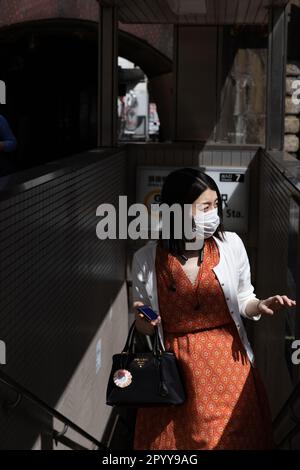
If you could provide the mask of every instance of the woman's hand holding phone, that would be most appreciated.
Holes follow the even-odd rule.
[[[146,335],[153,335],[155,330],[154,331],[154,327],[161,323],[161,317],[159,316],[154,320],[149,321],[142,313],[137,310],[136,310],[135,315],[136,323],[136,327],[139,332]],[[141,302],[136,301],[133,305],[134,305],[135,310],[139,307],[145,307],[145,305]]]

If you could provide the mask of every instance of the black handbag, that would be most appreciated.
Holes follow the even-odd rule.
[[[134,353],[134,339],[136,334],[135,321],[130,328],[125,346],[121,353],[113,355],[113,362],[106,393],[106,404],[112,406],[134,406],[138,407],[180,405],[184,403],[186,399],[186,395],[179,365],[174,352],[170,351],[165,351],[159,335],[157,325],[155,328],[153,350],[149,352]]]

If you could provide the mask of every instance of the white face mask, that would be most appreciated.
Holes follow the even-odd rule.
[[[194,216],[195,226],[196,224],[196,234],[201,237],[204,237],[204,239],[211,237],[213,235],[220,223],[220,219],[218,215],[218,208],[213,209],[207,212],[202,212],[200,215],[199,213]]]

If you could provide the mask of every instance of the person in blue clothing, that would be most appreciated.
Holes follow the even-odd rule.
[[[4,116],[0,114],[0,176],[8,174],[9,172],[13,170],[13,163],[9,159],[6,154],[14,151],[17,146],[17,142],[15,137],[7,121]]]

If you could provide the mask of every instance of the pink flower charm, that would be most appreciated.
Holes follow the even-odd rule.
[[[119,369],[114,373],[113,380],[116,386],[122,388],[126,387],[130,385],[132,381],[132,376],[130,372],[128,370],[124,369]]]

